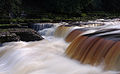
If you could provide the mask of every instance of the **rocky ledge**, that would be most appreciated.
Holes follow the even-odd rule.
[[[35,31],[29,28],[9,28],[7,29],[0,29],[0,43],[8,42],[15,41],[36,41],[41,40],[44,38],[41,36]]]

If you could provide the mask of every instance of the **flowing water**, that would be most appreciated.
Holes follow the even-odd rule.
[[[69,33],[73,31],[71,30],[75,30],[72,35],[73,36],[73,34],[76,33],[74,36],[78,37],[76,36],[80,34],[85,31],[83,29],[82,32],[76,32],[78,31],[76,30],[80,28],[68,28],[64,29],[66,31],[61,32],[62,30],[56,27],[55,27],[52,27],[50,28],[37,31],[42,35],[43,35],[45,39],[41,41],[29,42],[22,42],[24,41],[16,42],[4,43],[0,49],[0,74],[118,74],[118,71],[106,70],[104,70],[104,65],[100,65],[94,66],[87,64],[82,64],[81,62],[71,59],[68,57],[66,55],[67,50],[65,50],[69,48],[68,46],[71,44],[66,42],[65,41],[64,39],[66,38],[68,42],[72,42],[70,41],[76,42],[70,39],[72,38],[70,37],[67,38],[67,35],[70,36]],[[86,41],[86,45],[83,46],[86,46],[89,44]],[[55,30],[55,29],[57,28],[58,29],[56,33]],[[79,44],[73,44],[77,46]],[[54,31],[55,33],[55,38],[54,35]],[[74,39],[75,37],[71,37]],[[86,37],[82,38],[85,39]],[[79,39],[77,42],[80,41]],[[73,47],[70,46],[72,49]],[[81,50],[83,48],[82,46]]]

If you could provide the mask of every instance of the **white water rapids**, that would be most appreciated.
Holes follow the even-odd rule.
[[[1,46],[0,49],[0,74],[117,74],[117,72],[113,71],[104,71],[102,66],[101,65],[96,67],[94,66],[83,64],[82,64],[79,62],[71,59],[66,56],[64,52],[69,44],[63,41],[62,39],[58,39],[52,36],[49,36],[53,33],[50,33],[46,35],[50,37],[46,37],[46,39],[45,39],[41,41],[29,42],[21,42],[23,41],[17,42],[12,42],[3,44],[2,48]],[[49,29],[50,31],[48,32],[53,32],[54,27],[51,31],[51,29]],[[46,30],[42,31],[44,32],[48,31]]]

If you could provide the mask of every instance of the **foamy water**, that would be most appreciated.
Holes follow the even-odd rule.
[[[55,29],[56,28],[48,28],[50,29],[45,29],[41,31],[38,31],[44,35],[45,39],[41,41],[29,42],[21,42],[23,41],[17,42],[12,42],[3,44],[2,48],[1,46],[0,49],[0,74],[119,74],[115,71],[107,71],[103,70],[104,65],[94,66],[89,65],[85,64],[81,64],[80,62],[73,60],[67,57],[65,53],[64,53],[69,44],[65,42],[61,39],[55,38],[52,36]]]
[[[62,40],[58,39],[55,39],[51,41],[47,40],[45,40],[33,42],[13,42],[4,44],[4,46],[2,47],[0,47],[0,74],[115,74],[115,72],[109,71],[104,71],[102,67],[103,66],[95,67],[93,66],[80,64],[80,63],[74,60],[67,58],[64,53],[68,44],[66,43]]]

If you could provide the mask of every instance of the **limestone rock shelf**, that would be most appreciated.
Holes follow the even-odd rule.
[[[8,42],[15,41],[36,41],[41,40],[44,38],[41,36],[35,31],[29,28],[9,28],[7,29],[0,29],[0,43]]]

